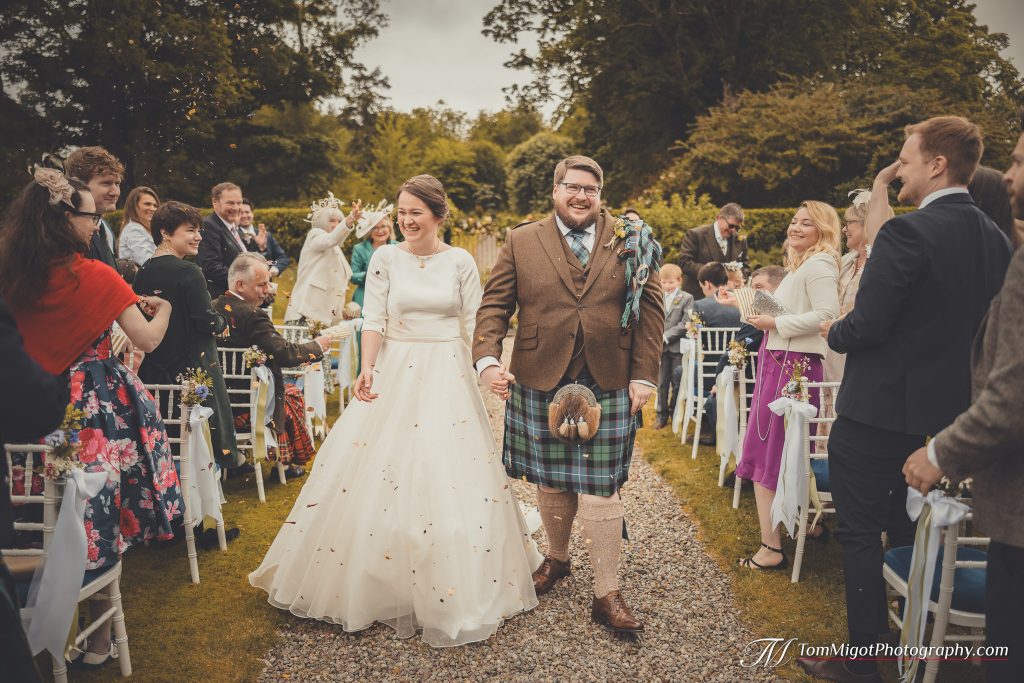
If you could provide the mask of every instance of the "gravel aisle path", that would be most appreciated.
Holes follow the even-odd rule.
[[[735,681],[778,680],[762,668],[750,669],[739,666],[739,650],[754,638],[740,623],[727,579],[697,540],[694,524],[684,515],[672,491],[637,453],[623,495],[632,543],[624,544],[620,569],[620,585],[629,604],[645,623],[646,633],[640,640],[618,638],[590,621],[591,571],[577,528],[572,547],[573,575],[544,597],[534,611],[512,618],[488,641],[457,648],[433,649],[416,639],[398,640],[390,628],[378,625],[358,634],[345,634],[339,627],[293,617],[283,630],[283,645],[268,653],[260,681],[542,681],[546,680]],[[501,433],[503,404],[485,391],[485,399],[496,435]],[[535,504],[534,487],[518,480],[513,486],[519,499]],[[541,529],[537,534],[541,549],[547,546]]]

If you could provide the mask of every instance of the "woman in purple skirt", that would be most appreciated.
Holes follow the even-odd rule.
[[[748,322],[766,333],[761,347],[750,415],[742,451],[743,456],[735,475],[753,481],[760,525],[760,547],[752,557],[741,559],[739,565],[753,569],[783,569],[789,564],[782,550],[780,528],[771,522],[771,510],[776,490],[785,437],[784,418],[773,413],[767,406],[779,397],[791,375],[793,364],[802,358],[806,362],[805,378],[814,383],[823,379],[822,359],[827,349],[826,341],[819,336],[819,323],[839,316],[838,291],[840,220],[834,208],[822,202],[805,201],[795,214],[788,229],[788,271],[774,295],[788,313],[780,316],[759,315],[748,318]],[[818,407],[818,391],[813,391],[810,397],[811,403]],[[735,305],[736,299],[729,295],[720,302]]]

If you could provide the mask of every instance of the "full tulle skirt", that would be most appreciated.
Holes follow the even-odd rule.
[[[403,639],[421,631],[424,642],[439,648],[488,639],[504,619],[537,606],[531,572],[542,562],[501,464],[465,343],[460,340],[425,342],[384,340],[375,373],[373,391],[379,395],[371,404],[356,402],[347,408],[321,447],[308,480],[259,568],[248,577],[252,585],[268,592],[270,604],[300,616],[339,624],[347,631],[359,631],[379,621],[392,627]]]

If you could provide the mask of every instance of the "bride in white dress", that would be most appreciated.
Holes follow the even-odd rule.
[[[248,577],[252,585],[268,592],[270,604],[300,616],[339,624],[347,631],[357,631],[381,621],[405,638],[421,630],[423,641],[434,647],[453,646],[486,639],[509,617],[537,606],[531,573],[542,561],[509,485],[478,388],[465,335],[473,330],[482,292],[477,268],[469,252],[444,245],[436,234],[447,213],[443,186],[431,176],[417,176],[404,184],[398,200],[398,218],[406,243],[378,248],[369,265],[364,309],[362,371],[355,387],[359,401],[347,408],[322,444],[307,482],[259,568]]]

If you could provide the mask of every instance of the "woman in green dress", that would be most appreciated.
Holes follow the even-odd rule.
[[[375,250],[387,244],[396,244],[390,212],[393,206],[389,205],[375,210],[365,212],[359,222],[356,232],[357,238],[366,238],[354,247],[351,260],[352,273],[351,280],[357,287],[351,299],[362,307],[364,302],[365,281],[370,260]]]
[[[207,371],[213,380],[212,399],[206,404],[214,411],[210,424],[214,454],[221,466],[234,470],[241,461],[238,452],[229,397],[218,360],[216,337],[226,329],[227,321],[213,306],[201,268],[184,258],[196,256],[201,239],[202,218],[197,209],[181,202],[169,201],[159,207],[151,220],[151,231],[157,247],[152,256],[140,269],[132,284],[137,294],[146,295],[157,294],[171,303],[172,309],[167,331],[160,345],[144,357],[137,375],[146,383],[176,384],[179,375],[191,368],[201,368]]]

